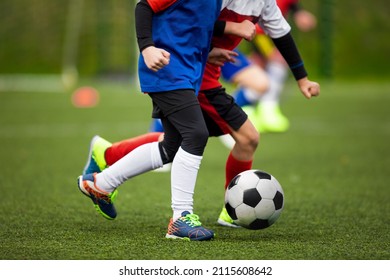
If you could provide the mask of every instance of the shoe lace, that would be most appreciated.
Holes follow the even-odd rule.
[[[118,191],[116,190],[113,192],[109,194],[103,194],[98,192],[94,190],[89,187],[87,187],[88,191],[93,193],[94,196],[99,199],[106,201],[108,203],[113,203],[117,197]]]
[[[119,192],[115,189],[113,192],[108,195],[109,198],[112,203],[116,200],[118,193]]]
[[[199,226],[201,226],[201,222],[199,220],[199,216],[195,214],[188,214],[183,218],[185,218],[185,222],[192,227]]]

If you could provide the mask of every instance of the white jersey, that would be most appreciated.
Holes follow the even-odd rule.
[[[291,29],[290,25],[286,21],[277,5],[276,0],[223,0],[221,10],[222,11],[226,9],[238,15],[245,16],[249,16],[258,17],[258,22],[266,34],[273,38],[279,38],[287,34]]]
[[[235,22],[243,22],[244,20],[248,20],[254,23],[258,23],[270,37],[276,39],[284,36],[292,29],[283,16],[275,0],[223,0],[220,14],[217,20]],[[201,90],[206,90],[222,86],[219,80],[221,68],[218,66],[207,62],[201,87]],[[212,46],[214,47],[232,50],[237,47],[242,40],[239,36],[226,34],[222,37],[214,36],[212,42]]]

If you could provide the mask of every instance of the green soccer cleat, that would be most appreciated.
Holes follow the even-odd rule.
[[[229,215],[225,207],[223,207],[221,212],[217,221],[218,224],[223,226],[235,228],[240,228],[240,226],[236,224],[233,220]]]
[[[112,143],[109,142],[101,137],[97,135],[92,138],[92,139],[90,143],[90,147],[89,152],[88,159],[83,171],[83,175],[87,174],[91,174],[96,172],[100,172],[106,168],[108,167],[105,158],[105,152],[108,148],[112,146]]]
[[[181,215],[175,222],[171,219],[169,224],[167,233],[165,238],[172,239],[180,239],[190,241],[204,241],[212,239],[214,236],[214,231],[207,229],[202,226],[198,215],[189,213],[188,211],[184,211]]]
[[[285,132],[289,129],[290,123],[286,116],[282,113],[279,104],[271,104],[263,103],[265,104],[259,103],[256,108],[256,113],[250,118],[253,122],[258,131],[261,132],[280,133]]]

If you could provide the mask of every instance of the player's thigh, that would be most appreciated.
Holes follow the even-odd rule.
[[[153,103],[153,107],[152,116],[154,118],[166,118],[173,113],[182,110],[182,109],[190,106],[195,105],[199,106],[199,102],[194,91],[190,89],[182,89],[178,90],[174,90],[170,91],[149,93]]]
[[[210,136],[219,136],[225,134],[229,134],[233,130],[238,130],[242,125],[246,121],[247,117],[246,113],[236,104],[233,97],[226,93],[225,89],[221,87],[216,89],[205,91],[201,91],[198,96],[198,97],[207,126]]]
[[[199,105],[192,105],[182,109],[173,113],[167,117],[169,121],[179,132],[182,138],[181,147],[187,152],[192,154],[202,156],[208,140],[209,134],[202,112]]]
[[[196,154],[202,154],[208,138],[208,131],[199,104],[199,102],[193,90],[174,90],[176,91],[162,92],[149,94],[153,101],[153,111],[152,116],[162,120],[164,132],[164,139],[163,144],[166,149],[170,151],[175,151],[180,145],[188,152]]]
[[[260,67],[254,64],[252,64],[236,73],[233,78],[233,82],[238,85],[245,88],[249,88],[259,93],[259,94],[263,93],[268,90],[268,89],[270,85],[268,76],[266,72]]]

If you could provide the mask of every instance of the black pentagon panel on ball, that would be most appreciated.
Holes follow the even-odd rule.
[[[237,220],[237,217],[235,209],[228,203],[227,204],[226,202],[225,207],[229,215],[233,220]]]
[[[238,182],[240,177],[242,176],[240,175],[238,175],[234,177],[229,184],[227,188],[228,189],[230,189],[236,185],[237,185]]]
[[[283,202],[284,198],[282,193],[278,191],[277,191],[274,198],[273,199],[275,207],[275,210],[278,210],[282,208],[283,206]]]
[[[249,206],[254,207],[260,202],[262,198],[256,188],[251,188],[253,189],[248,189],[243,192],[243,203]]]
[[[269,220],[257,219],[256,220],[249,224],[249,229],[257,230],[266,228],[270,226],[269,222],[267,221]]]
[[[271,180],[271,175],[263,171],[257,170],[253,173],[257,175],[259,179],[266,179]]]

